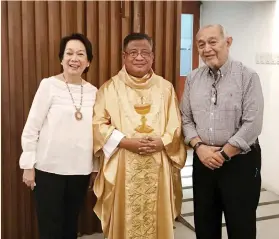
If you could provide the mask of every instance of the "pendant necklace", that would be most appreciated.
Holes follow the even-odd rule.
[[[69,87],[68,82],[65,77],[64,74],[62,74],[66,84],[68,90],[72,100],[72,102],[76,110],[75,115],[76,120],[80,121],[81,119],[82,121],[83,116],[81,112],[81,110],[83,99],[83,89],[82,78],[81,81],[81,94],[80,105],[81,106],[77,107],[74,101],[74,99]]]

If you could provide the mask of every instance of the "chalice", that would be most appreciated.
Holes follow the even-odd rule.
[[[146,124],[147,119],[146,119],[145,115],[149,113],[151,108],[151,104],[145,103],[143,104],[135,104],[134,107],[135,111],[139,114],[141,115],[141,120],[142,124],[135,128],[136,131],[140,133],[151,133],[153,130],[154,129]]]

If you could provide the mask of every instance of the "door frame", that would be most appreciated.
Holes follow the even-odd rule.
[[[200,27],[200,8],[201,2],[199,1],[183,1],[182,4],[182,14],[192,14],[193,16],[193,36],[192,43],[193,41],[192,60],[192,70],[199,67],[199,58],[197,46],[195,43],[195,37]]]
[[[193,36],[192,41],[193,45],[192,54],[192,70],[198,68],[199,66],[199,56],[197,46],[195,43],[195,37],[200,27],[200,10],[201,2],[199,1],[183,1],[182,4],[182,10],[181,14],[192,14],[193,16]],[[179,82],[178,97],[179,101],[181,99],[184,89],[185,82],[188,78],[185,76],[180,76]]]

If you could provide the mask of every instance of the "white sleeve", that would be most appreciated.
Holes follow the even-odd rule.
[[[33,168],[36,162],[36,155],[37,143],[39,138],[39,134],[51,104],[50,84],[48,79],[43,79],[40,84],[33,101],[21,138],[22,147],[23,151],[20,157],[19,164],[21,169],[29,169]]]
[[[123,137],[124,139],[125,135],[116,129],[115,128],[110,137],[106,143],[103,148],[103,151],[105,155],[105,158],[110,158],[113,154],[117,148],[117,147],[122,139]]]

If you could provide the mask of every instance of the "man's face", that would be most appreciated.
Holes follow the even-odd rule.
[[[123,54],[124,63],[127,71],[130,75],[137,77],[142,77],[148,73],[151,69],[153,62],[154,57],[150,43],[146,40],[136,40],[129,42]]]
[[[202,59],[204,63],[212,69],[218,69],[227,61],[229,54],[229,49],[232,43],[232,38],[230,37],[224,37],[221,33],[220,28],[216,26],[212,27],[210,27],[202,29],[199,31],[196,37],[196,41],[198,49],[199,54]]]

